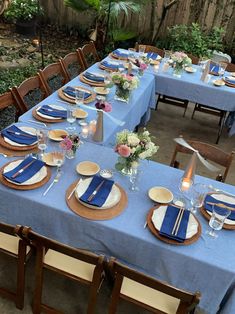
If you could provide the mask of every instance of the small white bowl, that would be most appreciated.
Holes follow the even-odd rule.
[[[213,84],[218,87],[226,85],[224,84],[226,83],[222,80],[218,79],[219,80],[213,80]]]
[[[76,167],[76,171],[81,175],[88,176],[92,176],[96,174],[100,171],[100,168],[98,164],[94,162],[88,161],[82,161],[84,162],[80,162]]]
[[[173,195],[171,191],[164,187],[158,186],[154,187],[153,187],[148,191],[148,195],[150,198],[151,199],[156,202],[159,203],[165,204],[171,202],[173,199]]]
[[[190,67],[185,67],[185,71],[189,73],[195,73],[196,71],[196,69],[192,67],[188,66]]]

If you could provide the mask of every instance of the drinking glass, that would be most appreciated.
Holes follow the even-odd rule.
[[[75,121],[76,121],[76,117],[74,115],[74,110],[76,109],[74,105],[68,105],[67,110],[67,123],[68,121],[70,125],[66,129],[71,135],[75,130],[76,129],[74,125]]]
[[[227,63],[225,62],[219,62],[219,75],[221,76],[221,80],[222,79],[225,73],[226,67],[227,67]]]
[[[199,208],[203,206],[205,197],[206,195],[210,190],[210,189],[207,185],[199,183],[195,183],[191,188],[190,198],[191,205],[193,206],[191,210],[192,213],[196,214]]]
[[[59,149],[59,150],[52,153],[53,159],[54,164],[57,166],[57,173],[61,171],[61,167],[64,163],[65,159],[65,150],[61,149]]]
[[[164,50],[164,59],[169,60],[171,57],[172,51],[170,50]]]
[[[36,132],[38,144],[38,147],[40,151],[40,156],[39,154],[41,161],[42,159],[44,154],[47,147],[48,131],[49,130],[43,129],[38,129]]]
[[[75,101],[78,106],[83,105],[84,101],[85,91],[81,90],[77,88],[75,88]]]
[[[140,56],[143,56],[145,52],[146,47],[144,46],[146,45],[139,45],[139,52]]]
[[[211,217],[209,221],[209,225],[211,228],[211,230],[207,231],[206,234],[207,234],[213,238],[215,238],[214,239],[218,237],[217,233],[214,231],[218,230],[221,230],[225,221],[225,219],[229,216],[231,212],[229,209],[220,207],[218,205],[214,204],[213,206],[212,204],[212,213]]]

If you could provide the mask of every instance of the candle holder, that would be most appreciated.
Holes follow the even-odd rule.
[[[81,137],[83,138],[87,138],[89,135],[89,125],[86,123],[84,123],[81,128]]]

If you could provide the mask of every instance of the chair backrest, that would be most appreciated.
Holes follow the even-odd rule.
[[[65,57],[60,59],[60,61],[62,65],[70,80],[72,79],[83,71],[85,70],[85,68],[81,57],[77,50],[76,52],[72,52],[67,54]]]
[[[228,62],[227,64],[226,71],[231,72],[235,72],[235,64],[234,63],[230,63]]]
[[[200,298],[200,292],[192,293],[178,289],[164,282],[136,271],[118,262],[114,259],[111,259],[109,263],[111,270],[115,277],[115,280],[111,298],[111,302],[109,308],[109,314],[113,314],[116,313],[119,300],[121,298],[125,300],[136,304],[154,313],[167,313],[186,314],[193,310],[199,302]]]
[[[86,69],[96,62],[99,62],[100,60],[100,59],[97,52],[95,45],[93,41],[90,41],[90,43],[86,44],[81,48],[78,48],[78,51],[82,59],[85,69]]]
[[[192,64],[193,64],[197,65],[199,62],[199,58],[191,54],[186,52],[186,53],[191,60],[192,60]]]
[[[69,81],[69,78],[63,68],[60,62],[59,62],[48,65],[44,69],[39,71],[39,76],[42,81],[44,87],[48,94],[50,94],[57,90]]]
[[[31,77],[25,80],[17,87],[13,87],[12,91],[16,100],[18,101],[19,105],[27,109],[27,110],[31,108],[40,102],[49,95],[42,82],[42,81],[38,75],[37,76]]]
[[[139,51],[139,48],[142,47],[145,49],[145,53],[152,52],[156,53],[162,57],[163,59],[164,55],[164,50],[156,47],[155,46],[147,45],[138,44],[138,42],[136,42],[135,47],[136,51]]]
[[[10,91],[0,95],[0,123],[1,129],[3,129],[9,125],[17,121],[19,116],[28,110],[26,109],[28,108],[24,108],[19,105],[17,101],[14,97],[12,91]]]
[[[199,151],[200,154],[206,159],[216,163],[217,164],[224,167],[225,169],[223,173],[224,174],[218,174],[216,178],[216,180],[224,182],[226,178],[232,162],[235,152],[228,153],[223,151],[220,149],[207,143],[196,141],[188,140],[190,141],[187,141],[192,147]],[[175,147],[175,151],[174,151],[170,165],[176,168],[180,167],[179,166],[179,162],[176,159],[177,153],[191,154],[194,152],[193,151],[177,143]]]

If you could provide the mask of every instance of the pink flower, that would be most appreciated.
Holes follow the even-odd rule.
[[[65,139],[64,137],[64,140],[60,143],[60,147],[65,150],[69,150],[72,149],[73,143],[67,136]]]
[[[112,110],[112,105],[110,103],[106,102],[104,104],[105,106],[103,110],[106,112],[111,112]]]
[[[118,149],[118,153],[123,157],[129,157],[131,153],[130,147],[129,147],[126,145],[119,145],[117,149]]]
[[[140,69],[143,71],[147,69],[147,65],[145,63],[141,63],[140,65]]]

